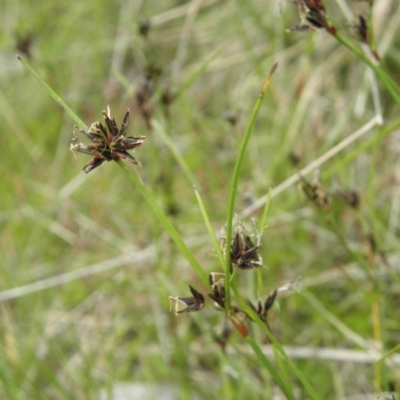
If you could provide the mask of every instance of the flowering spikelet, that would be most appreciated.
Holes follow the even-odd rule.
[[[138,147],[144,142],[145,136],[136,137],[130,136],[126,137],[126,132],[128,128],[129,109],[125,115],[121,128],[118,128],[116,121],[110,117],[110,110],[107,114],[104,110],[103,115],[105,122],[105,127],[99,122],[93,123],[87,131],[76,126],[75,129],[88,138],[92,142],[87,145],[82,144],[76,136],[75,136],[69,150],[76,152],[80,152],[94,156],[83,168],[84,173],[88,173],[100,165],[105,161],[118,161],[121,159],[125,159],[136,165],[141,164],[132,156],[127,152]]]
[[[213,300],[214,300],[217,305],[222,308],[225,308],[225,274],[223,273],[210,273],[209,276],[209,282],[211,287],[212,293],[208,293],[208,296]],[[218,277],[222,277],[219,280]]]
[[[254,246],[252,239],[246,231],[242,225],[237,230],[236,234],[232,240],[231,247],[231,262],[239,268],[244,270],[251,269],[263,266],[261,257],[258,253],[258,251],[260,244]]]
[[[196,290],[191,286],[189,284],[189,288],[193,296],[194,297],[185,297],[187,298],[169,296],[170,304],[175,303],[175,313],[176,315],[184,313],[199,311],[204,307],[205,300],[203,295]]]
[[[307,181],[304,177],[300,176],[299,186],[299,190],[310,200],[315,204],[320,207],[326,211],[328,211],[330,207],[331,203],[331,199],[328,195],[323,189],[321,184],[319,171],[318,170],[313,182]]]
[[[297,4],[300,17],[301,17],[301,25],[295,26],[290,28],[289,31],[309,31],[309,30],[325,28],[329,32],[334,35],[337,33],[336,28],[331,25],[328,21],[326,15],[326,9],[324,3],[320,0],[293,0],[293,2]]]
[[[249,306],[253,309],[262,321],[266,322],[267,320],[267,316],[268,312],[274,304],[278,291],[276,288],[264,301],[259,300],[256,307],[250,302],[248,302]]]
[[[357,38],[360,42],[366,44],[370,49],[373,57],[378,61],[380,60],[380,57],[378,53],[375,49],[371,48],[371,44],[369,31],[367,19],[364,16],[360,15],[358,17],[358,21],[354,22],[351,26],[351,27]]]
[[[335,193],[336,196],[340,198],[351,207],[355,209],[358,209],[360,204],[360,196],[357,191],[353,190],[337,190]]]

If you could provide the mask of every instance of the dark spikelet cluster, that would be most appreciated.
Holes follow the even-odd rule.
[[[192,297],[175,297],[171,296],[169,297],[170,305],[175,304],[175,314],[178,315],[184,313],[199,311],[204,307],[204,303],[205,301],[204,296],[191,286],[189,284],[189,288],[192,294]]]
[[[361,15],[358,16],[358,21],[353,23],[352,28],[358,39],[361,42],[369,45],[370,40],[369,39],[368,25],[365,17]]]
[[[245,228],[243,224],[239,224],[235,232],[231,241],[230,249],[231,271],[233,270],[233,266],[243,270],[247,270],[257,268],[263,266],[262,259],[258,251],[261,246],[260,239],[260,235],[257,231],[257,244],[254,243],[253,240]],[[226,235],[224,231],[220,240],[220,246],[223,253],[225,256],[227,251]]]
[[[231,334],[235,329],[243,338],[249,335],[249,324],[261,321],[269,330],[269,314],[278,296],[278,292],[289,291],[295,291],[298,279],[278,288],[274,290],[267,296],[258,297],[255,303],[245,299],[248,308],[242,305],[228,304],[226,300],[226,276],[224,272],[212,272],[208,274],[209,285],[210,289],[207,294],[209,299],[211,299],[216,310],[224,312],[226,319],[231,323],[223,329],[222,337],[213,334],[215,341],[224,349]],[[221,233],[220,246],[224,257],[226,258],[230,251],[231,267],[231,274],[229,279],[232,279],[235,274],[244,274],[247,272],[238,272],[252,270],[263,266],[261,257],[258,251],[261,245],[261,233],[257,231],[254,235],[250,235],[242,223],[239,223],[235,230],[229,247],[227,244],[226,233],[224,228]],[[176,316],[185,313],[200,311],[205,307],[205,295],[199,292],[189,285],[192,296],[188,297],[169,296],[170,303],[175,310]],[[256,236],[256,240],[252,240],[252,236]]]
[[[299,187],[300,192],[307,198],[313,202],[313,203],[327,212],[330,208],[331,204],[331,199],[327,192],[322,188],[319,171],[318,170],[313,182],[310,182],[304,178],[305,177],[300,176]]]
[[[332,34],[335,35],[337,31],[335,27],[330,24],[326,16],[326,9],[324,4],[322,0],[293,0],[294,3],[297,4],[299,13],[301,20],[301,24],[291,27],[288,31],[308,31],[316,29],[325,29]]]
[[[351,207],[355,209],[358,209],[360,205],[360,196],[358,192],[354,190],[338,190],[335,192],[335,196],[341,199]]]
[[[220,309],[226,310],[225,303],[225,273],[216,273],[214,272],[209,274],[209,281],[211,288],[212,292],[207,295],[214,301],[216,306]],[[248,334],[248,330],[245,323],[249,316],[237,306],[232,306],[228,311],[228,317],[239,333],[245,338]]]
[[[217,273],[213,272],[209,274],[209,281],[212,292],[207,294],[220,308],[224,309],[225,307],[225,274],[223,273]]]
[[[370,48],[372,56],[378,61],[380,61],[380,57],[378,53],[375,49],[371,47],[370,35],[369,30],[367,18],[362,15],[358,15],[358,19],[351,26],[352,30],[356,36],[359,42],[360,42],[366,45]]]
[[[214,301],[216,306],[220,309],[226,309],[225,304],[225,274],[221,273],[211,273],[209,276],[209,280],[212,292],[207,295]],[[248,335],[248,330],[246,326],[246,320],[254,321],[252,317],[237,306],[232,306],[228,314],[229,319],[244,338]],[[249,300],[247,303],[259,318],[267,325],[267,315],[274,303],[279,289],[275,289],[266,299],[259,300],[255,307]]]
[[[261,267],[263,266],[261,257],[258,252],[260,244],[256,245],[253,242],[250,236],[241,224],[236,232],[231,244],[231,263],[238,267],[240,269],[251,269]]]
[[[321,0],[303,0],[301,3],[306,21],[316,28],[326,28],[328,24],[326,18],[326,14],[325,16],[326,11],[325,6]]]
[[[255,306],[250,302],[248,302],[249,305],[262,321],[267,322],[267,316],[268,312],[272,307],[275,301],[278,291],[276,288],[265,300],[259,300],[256,306]]]
[[[103,115],[105,122],[105,126],[99,122],[94,122],[87,131],[76,126],[74,127],[78,131],[91,141],[88,145],[82,144],[76,136],[75,136],[71,145],[70,150],[74,152],[80,152],[94,156],[83,168],[84,173],[88,173],[99,166],[105,161],[118,161],[121,159],[125,159],[136,165],[141,165],[128,151],[136,149],[144,142],[145,136],[135,137],[126,135],[128,127],[129,113],[129,109],[123,120],[121,127],[119,128],[114,118],[111,119],[110,112],[103,111]]]

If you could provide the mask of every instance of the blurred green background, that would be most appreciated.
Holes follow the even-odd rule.
[[[225,225],[231,179],[242,138],[264,79],[275,62],[279,64],[257,119],[241,172],[236,204],[237,217],[252,232],[252,219],[242,213],[249,205],[323,155],[380,114],[384,121],[320,166],[323,190],[333,198],[330,211],[323,211],[300,195],[294,183],[272,198],[262,243],[264,294],[255,289],[255,271],[244,271],[238,279],[243,296],[253,301],[301,275],[301,293],[282,294],[270,317],[270,328],[280,343],[294,350],[304,348],[307,355],[295,359],[297,365],[323,399],[355,399],[366,393],[400,390],[398,364],[355,362],[350,349],[366,354],[373,350],[390,351],[400,342],[399,309],[400,137],[397,107],[364,64],[324,31],[287,33],[287,29],[299,23],[297,7],[289,2],[259,0],[67,1],[0,1],[0,205],[0,395],[1,399],[114,399],[119,382],[140,383],[155,387],[177,399],[283,399],[239,334],[209,302],[203,312],[176,317],[169,309],[168,296],[188,296],[188,283],[203,293],[207,291],[116,163],[106,163],[87,176],[80,170],[90,159],[81,153],[76,159],[69,149],[75,123],[15,57],[18,53],[88,125],[102,119],[102,111],[108,107],[119,125],[128,107],[131,113],[129,135],[146,136],[145,144],[135,153],[143,168],[135,168],[207,273],[220,270],[193,189],[156,128],[165,132],[189,165],[217,235]],[[399,82],[399,3],[393,0],[375,0],[373,17],[376,46],[389,73]],[[367,2],[326,0],[327,9],[338,30],[354,40],[347,17],[370,11]],[[327,348],[345,355],[338,361],[313,357],[313,348]],[[356,191],[360,203],[357,210],[343,201],[343,194]],[[308,398],[294,376],[289,377],[297,398]],[[254,326],[251,332],[261,345],[268,345],[265,336]],[[230,330],[229,345],[223,351],[217,343]],[[134,396],[125,398],[163,398],[155,394]],[[250,215],[259,223],[262,207]]]

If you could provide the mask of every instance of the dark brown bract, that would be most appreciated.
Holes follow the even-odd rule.
[[[261,257],[258,253],[259,245],[254,245],[252,240],[246,231],[243,226],[240,226],[237,231],[232,241],[231,246],[231,262],[239,268],[244,270],[251,269],[263,266]]]
[[[321,183],[319,170],[317,172],[313,182],[309,182],[302,176],[300,176],[299,185],[299,189],[304,195],[306,197],[319,207],[326,211],[330,210],[331,203],[331,199],[327,192],[323,190]]]
[[[278,291],[276,288],[264,301],[259,300],[256,307],[250,302],[248,302],[249,305],[262,321],[266,322],[267,320],[267,316],[268,312],[274,304]]]
[[[367,21],[365,17],[361,15],[358,16],[358,21],[353,23],[352,27],[353,31],[356,35],[359,41],[361,41],[361,42],[369,45],[369,37],[368,26]]]
[[[326,9],[324,5],[321,0],[304,0],[299,2],[299,3],[303,9],[305,19],[315,28],[324,28],[327,26],[327,22],[325,14]]]
[[[223,273],[210,273],[209,276],[209,282],[211,287],[212,293],[208,293],[208,295],[219,307],[224,308],[225,308],[225,274]]]
[[[326,9],[324,4],[322,0],[292,0],[298,7],[299,14],[301,19],[301,25],[297,25],[288,29],[291,31],[307,31],[324,28],[329,32],[334,35],[336,34],[336,30],[329,22],[326,16]]]
[[[195,289],[192,286],[188,285],[193,297],[185,297],[187,298],[169,296],[170,304],[175,303],[175,313],[176,315],[184,313],[200,311],[204,306],[205,301],[204,296]]]
[[[336,196],[340,198],[344,201],[351,207],[355,209],[358,209],[361,201],[360,196],[358,192],[354,190],[337,190],[335,193]]]
[[[83,168],[84,173],[88,173],[100,165],[105,161],[118,161],[121,159],[125,159],[136,165],[141,165],[128,151],[136,149],[144,142],[145,136],[136,137],[130,136],[126,137],[126,133],[128,128],[129,110],[128,110],[119,129],[115,119],[110,117],[110,112],[103,111],[103,115],[105,122],[105,127],[99,122],[93,123],[87,131],[76,126],[74,127],[92,142],[88,145],[82,144],[76,136],[75,136],[71,145],[70,150],[74,152],[80,152],[94,156]]]

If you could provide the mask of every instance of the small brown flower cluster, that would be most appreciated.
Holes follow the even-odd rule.
[[[256,306],[249,302],[248,303],[250,306],[260,318],[260,319],[266,323],[267,321],[267,316],[268,312],[272,307],[275,301],[278,291],[276,288],[263,302],[259,300]]]
[[[83,168],[84,173],[88,173],[99,166],[105,161],[117,161],[121,159],[125,159],[136,165],[141,165],[128,151],[136,149],[144,142],[145,136],[135,137],[126,135],[128,127],[129,114],[128,110],[119,129],[115,120],[111,119],[109,109],[107,114],[104,110],[103,115],[105,122],[105,126],[99,122],[93,123],[87,131],[76,126],[74,127],[78,131],[91,141],[89,145],[82,144],[76,136],[75,136],[71,145],[70,150],[76,153],[79,152],[94,156]]]
[[[239,224],[229,246],[232,272],[234,267],[238,270],[249,270],[262,267],[262,259],[258,252],[260,245],[260,234],[257,232],[257,244],[254,243],[251,237],[242,224]],[[231,305],[227,309],[226,298],[226,278],[225,273],[219,272],[213,272],[209,274],[209,283],[211,291],[207,293],[209,298],[213,301],[216,308],[221,311],[225,311],[229,320],[244,338],[248,335],[247,321],[254,321],[254,318],[246,311],[235,305]],[[205,296],[196,290],[191,286],[189,286],[192,296],[188,297],[177,297],[169,296],[170,303],[175,309],[177,315],[184,313],[199,311],[203,309],[205,304]],[[293,290],[294,284],[288,284],[281,288],[273,290],[266,298],[260,299],[255,305],[248,301],[248,305],[257,316],[268,326],[268,313],[271,309],[275,301],[279,291],[288,290]],[[225,232],[223,233],[220,244],[224,255],[227,251]],[[225,340],[231,335],[225,332]]]
[[[308,31],[318,29],[325,29],[334,36],[337,31],[335,27],[329,22],[326,16],[326,9],[324,4],[322,0],[291,0],[298,6],[298,10],[301,20],[301,24],[291,27],[288,31]]]
[[[229,310],[226,310],[225,301],[225,273],[214,273],[209,273],[209,280],[211,288],[211,292],[207,294],[214,302],[217,309],[228,311],[228,318],[233,324],[242,336],[245,337],[248,335],[248,330],[245,324],[246,320],[254,321],[253,318],[237,306],[231,306]],[[170,304],[174,306],[176,315],[184,313],[199,311],[203,309],[205,304],[205,299],[203,295],[189,285],[189,288],[192,294],[192,297],[177,297],[169,296]],[[272,307],[277,296],[278,290],[277,288],[265,299],[259,300],[255,306],[249,301],[246,302],[251,308],[266,325],[267,323],[267,314]]]
[[[169,296],[170,304],[175,303],[175,314],[178,315],[182,313],[185,313],[199,311],[204,307],[205,300],[204,296],[191,286],[189,284],[189,288],[192,294],[192,297],[177,297]]]
[[[305,198],[313,202],[318,207],[326,211],[328,211],[331,207],[333,200],[340,200],[345,203],[350,207],[356,210],[359,209],[361,199],[359,194],[356,190],[348,189],[338,189],[334,191],[329,191],[323,188],[321,182],[320,171],[317,170],[312,182],[309,181],[299,174],[299,181],[298,188]]]
[[[331,205],[331,199],[325,190],[323,190],[320,178],[320,174],[318,170],[313,182],[309,182],[302,176],[300,176],[299,187],[298,185],[300,191],[304,196],[310,200],[316,205],[326,211],[328,211]]]
[[[211,273],[209,277],[212,293],[208,293],[208,295],[215,303],[217,307],[225,310],[225,275],[221,273]],[[238,307],[236,306],[231,306],[228,315],[229,319],[244,338],[248,335],[248,330],[245,324],[246,320],[254,321],[250,315]],[[246,302],[251,308],[266,325],[267,323],[267,316],[268,312],[272,307],[275,301],[279,289],[275,289],[266,299],[259,300],[255,306],[249,301]]]
[[[235,233],[231,241],[230,251],[231,271],[233,270],[233,265],[240,269],[245,270],[257,268],[263,266],[261,257],[258,250],[261,246],[260,234],[257,233],[257,244],[254,244],[252,238],[241,223],[237,228]],[[220,242],[220,246],[223,253],[226,254],[227,249],[225,232],[223,231]]]
[[[258,250],[261,245],[254,245],[253,241],[242,225],[237,229],[237,230],[231,244],[231,263],[238,267],[240,269],[251,269],[255,268],[262,267],[262,259],[258,252]]]
[[[371,43],[369,29],[367,19],[362,15],[358,15],[358,21],[355,21],[351,26],[352,30],[359,41],[367,46],[368,46],[371,51],[372,56],[376,59],[374,60],[380,61],[380,57],[377,51],[371,47]]]
[[[291,0],[291,2],[296,4],[301,21],[301,23],[288,29],[288,31],[301,31],[306,32],[318,29],[326,29],[330,34],[335,35],[337,34],[337,30],[329,21],[326,14],[326,8],[322,0]],[[368,21],[366,17],[359,14],[357,20],[350,26],[359,41],[369,47],[372,56],[376,61],[380,61],[380,57],[376,49],[372,47],[369,30]],[[373,1],[359,0],[352,0],[355,2],[359,2],[368,3],[370,11],[371,12]]]
[[[346,204],[355,209],[358,209],[360,205],[360,197],[357,191],[353,190],[338,190],[335,192],[335,196],[343,200]]]

